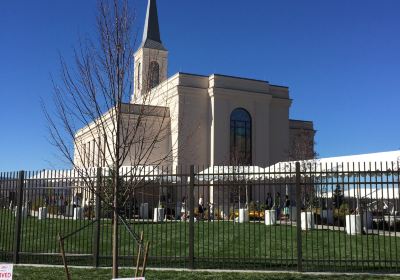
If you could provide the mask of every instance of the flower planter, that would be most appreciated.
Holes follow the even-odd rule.
[[[27,207],[23,206],[22,208],[21,206],[21,218],[27,218],[28,214],[28,210]],[[16,206],[15,209],[15,218],[17,215],[17,207],[19,206]]]
[[[346,223],[346,233],[350,235],[352,235],[361,234],[362,232],[361,220],[361,216],[357,214],[352,214],[354,215],[346,215],[345,219]]]
[[[292,221],[296,221],[297,219],[297,208],[293,206],[294,207],[290,207],[289,212],[289,219]]]
[[[275,225],[277,220],[277,215],[276,210],[265,210],[265,225]]]
[[[38,220],[43,220],[47,218],[47,207],[40,207],[38,210]]]
[[[364,211],[362,217],[363,215],[363,228],[368,229],[372,229],[373,222],[373,218],[372,213],[368,211]]]
[[[148,219],[149,217],[149,207],[148,203],[142,203],[140,206],[139,215],[141,219]]]
[[[74,207],[71,205],[67,205],[65,209],[65,212],[64,216],[67,217],[73,217],[74,213]]]
[[[154,212],[153,221],[156,222],[162,222],[164,219],[165,213],[165,209],[163,208],[154,208]]]
[[[323,209],[325,210],[321,210],[321,216],[320,214],[322,222],[323,224],[326,219],[326,224],[333,224],[333,210],[331,209]]]
[[[224,210],[221,210],[220,213],[220,218],[223,220],[229,220],[229,217]]]
[[[315,225],[314,217],[314,213],[312,212],[301,212],[301,229],[304,230],[310,230],[314,229]]]
[[[78,220],[83,219],[84,214],[83,209],[84,208],[79,207],[75,207],[74,209],[73,216],[73,220]]]
[[[247,209],[241,208],[243,209],[239,209],[239,215],[238,222],[241,223],[248,222],[249,220],[249,213]]]

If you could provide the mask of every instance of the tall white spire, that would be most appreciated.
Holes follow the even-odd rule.
[[[168,51],[163,45],[161,40],[156,0],[148,0],[147,12],[143,34],[142,44],[134,56],[135,62],[135,69],[134,80],[135,86],[131,101],[133,103],[146,93],[167,79]]]

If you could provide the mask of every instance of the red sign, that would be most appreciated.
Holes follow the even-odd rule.
[[[12,280],[13,272],[13,264],[0,264],[0,280]]]

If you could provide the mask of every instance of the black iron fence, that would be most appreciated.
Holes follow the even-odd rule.
[[[158,168],[150,167],[123,168],[120,172],[121,190],[119,196],[120,214],[126,225],[120,221],[119,242],[119,257],[122,265],[133,266],[138,246],[130,231],[137,233],[144,232],[144,241],[150,241],[149,266],[168,267],[320,271],[375,271],[396,272],[400,271],[400,230],[399,163],[352,163],[324,165],[316,163],[289,163],[273,166],[265,169],[251,166],[223,167]],[[111,179],[114,173],[100,168],[89,172],[75,171],[5,172],[0,174],[0,261],[19,263],[42,263],[61,264],[57,235],[68,236],[64,243],[69,264],[101,266],[111,265],[112,208],[107,201],[112,201]]]

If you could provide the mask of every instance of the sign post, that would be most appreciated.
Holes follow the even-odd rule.
[[[12,280],[13,276],[13,264],[0,264],[0,280]]]

